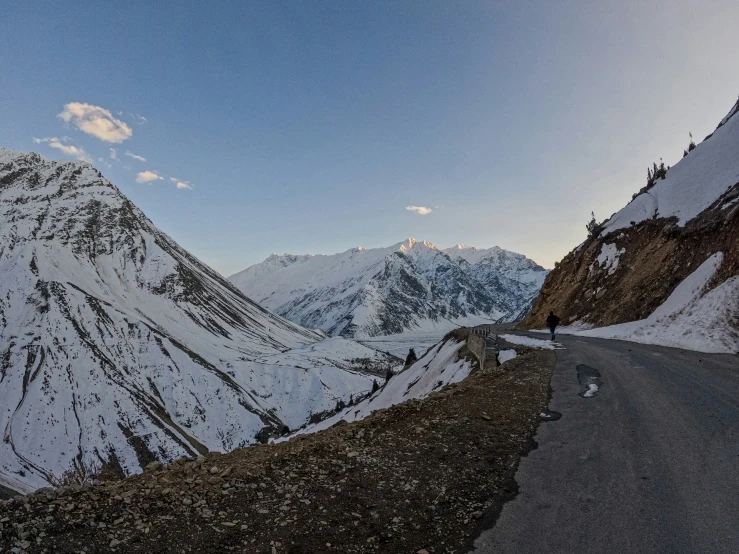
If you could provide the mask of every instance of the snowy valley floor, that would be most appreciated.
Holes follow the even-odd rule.
[[[149,471],[135,477],[82,490],[65,490],[59,494],[41,492],[12,503],[0,503],[0,553],[23,547],[22,552],[66,554],[84,552],[209,553],[234,552],[276,554],[305,554],[323,552],[361,552],[408,553],[425,549],[430,553],[467,552],[477,534],[492,523],[504,500],[516,488],[512,478],[521,455],[528,449],[546,403],[556,354],[550,350],[533,350],[516,346],[519,355],[496,369],[492,363],[484,370],[423,400],[413,400],[378,412],[361,421],[343,425],[277,445],[265,445]]]
[[[398,357],[404,360],[410,348],[414,348],[419,357],[423,355],[430,347],[438,343],[449,330],[423,331],[417,331],[394,335],[390,335],[380,336],[362,339],[357,339],[357,342],[371,348],[385,352]]]

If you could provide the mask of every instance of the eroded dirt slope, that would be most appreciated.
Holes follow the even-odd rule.
[[[565,325],[577,321],[603,326],[643,319],[649,315],[666,300],[678,284],[694,271],[710,256],[717,252],[723,252],[724,260],[708,289],[739,273],[739,188],[738,183],[709,208],[682,227],[678,226],[675,218],[659,218],[646,220],[633,226],[590,239],[567,255],[548,276],[530,313],[518,326],[523,329],[544,328],[547,315],[551,309],[559,316]],[[605,247],[620,252],[617,264],[598,263]]]

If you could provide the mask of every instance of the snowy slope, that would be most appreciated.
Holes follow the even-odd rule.
[[[520,324],[526,328],[541,328],[551,309],[568,325],[561,331],[698,350],[708,352],[739,352],[739,168],[739,102],[736,102],[714,132],[667,171],[665,178],[643,188],[630,203],[604,223],[602,231],[595,233],[561,260],[547,278],[530,313]]]
[[[306,327],[320,329],[333,336],[348,336],[362,338],[413,331],[447,330],[459,325],[511,319],[538,291],[548,272],[522,255],[495,248],[480,251],[469,247],[457,247],[443,251],[428,242],[409,239],[392,247],[373,249],[356,248],[336,255],[272,255],[266,260],[230,277],[230,281],[248,296],[273,311]]]
[[[337,399],[368,390],[373,380],[362,368],[389,363],[387,356],[359,344],[337,339],[330,344],[316,343],[321,336],[262,309],[163,234],[122,193],[86,162],[51,162],[38,155],[0,149],[0,407],[0,430],[0,480],[21,491],[45,485],[50,477],[78,464],[112,460],[125,473],[135,472],[154,457],[166,460],[209,450],[227,450],[255,441],[259,431],[301,426],[313,413],[333,407]]]
[[[719,252],[713,255],[677,286],[671,295],[646,319],[599,328],[583,329],[576,325],[559,329],[557,333],[624,340],[648,344],[654,344],[712,353],[739,353],[739,333],[735,324],[739,316],[739,276],[732,277],[715,288],[704,294],[707,286],[722,264],[725,255]]]
[[[352,406],[347,407],[334,415],[316,424],[307,426],[293,435],[278,440],[288,440],[294,436],[327,429],[342,420],[349,422],[357,421],[365,418],[373,412],[413,399],[425,398],[431,393],[447,385],[464,380],[474,368],[470,360],[459,358],[459,353],[466,341],[457,342],[453,337],[439,342],[415,363],[389,380],[383,387],[367,398]]]
[[[739,107],[738,101],[720,124],[716,131],[670,169],[665,179],[658,180],[654,187],[641,194],[606,222],[604,233],[615,231],[656,216],[662,218],[677,217],[679,225],[683,226],[710,206],[730,188],[739,182],[739,117],[734,117]]]

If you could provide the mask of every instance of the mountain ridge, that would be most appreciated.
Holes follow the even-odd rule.
[[[267,308],[307,327],[319,329],[330,335],[361,338],[428,329],[446,330],[459,325],[505,320],[518,313],[538,290],[547,271],[527,257],[498,248],[462,250],[453,248],[443,250],[428,242],[411,238],[388,247],[370,249],[356,247],[337,254],[270,255],[266,260],[228,277],[235,286]]]
[[[54,162],[35,154],[0,149],[0,374],[0,404],[9,408],[0,413],[0,481],[19,491],[40,487],[67,471],[101,463],[112,464],[120,474],[134,473],[156,458],[167,462],[180,456],[228,450],[257,441],[258,436],[303,425],[312,413],[330,410],[338,400],[369,391],[374,376],[366,371],[369,364],[392,365],[388,356],[342,338],[326,344],[322,334],[301,327],[257,305],[161,231],[112,184],[88,163],[76,161]]]

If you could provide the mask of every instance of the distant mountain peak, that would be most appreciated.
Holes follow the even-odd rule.
[[[230,281],[247,295],[279,314],[310,328],[318,328],[330,335],[365,337],[425,329],[445,329],[464,324],[508,320],[519,314],[539,289],[548,271],[524,256],[498,248],[480,249],[460,245],[456,248],[441,250],[430,242],[410,238],[387,248],[353,249],[337,254],[316,256],[301,263],[277,267],[268,259],[230,277]]]
[[[402,252],[418,250],[422,249],[439,250],[434,244],[428,241],[424,240],[418,240],[414,238],[410,238],[398,244],[397,243],[396,248]]]

